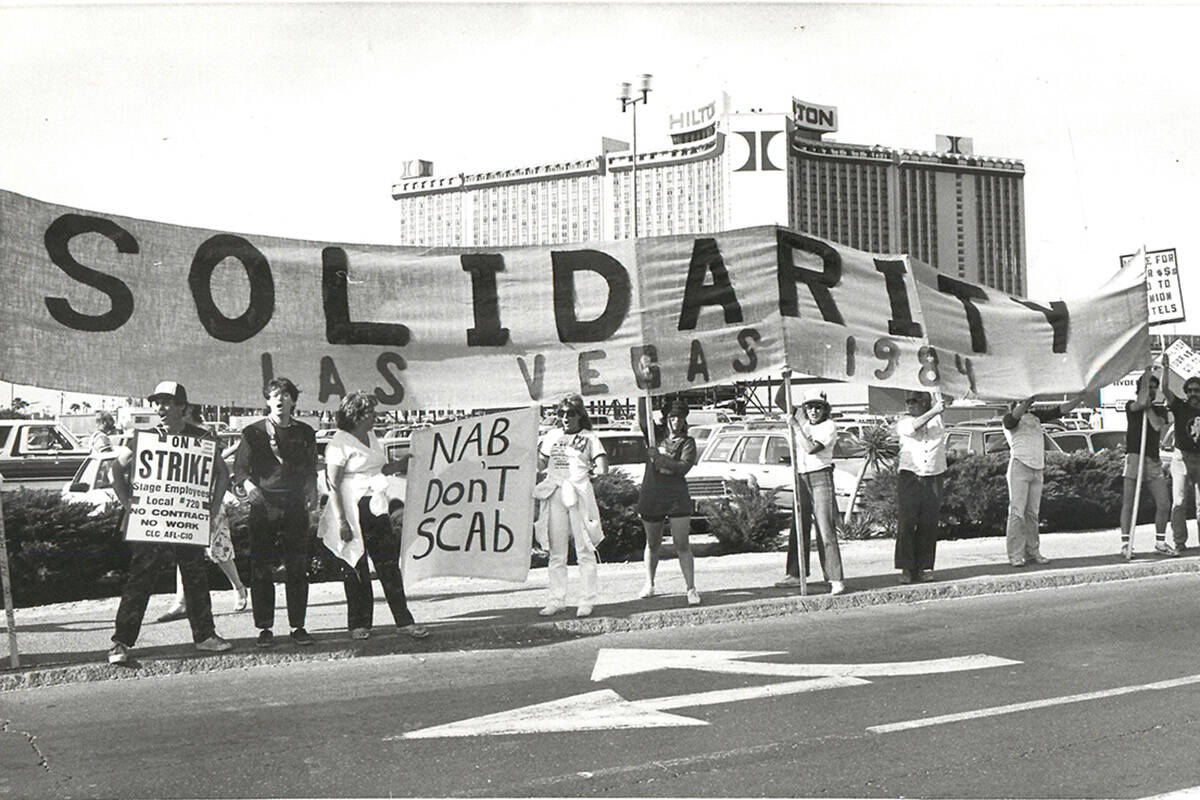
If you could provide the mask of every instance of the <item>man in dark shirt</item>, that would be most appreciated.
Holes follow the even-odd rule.
[[[258,646],[272,646],[275,603],[274,566],[282,558],[285,570],[285,592],[292,640],[298,645],[309,646],[314,641],[304,628],[308,597],[307,571],[310,552],[309,511],[317,505],[315,434],[313,428],[292,418],[299,391],[293,382],[285,378],[275,378],[264,389],[268,416],[244,428],[234,464],[234,482],[245,489],[250,506],[248,517],[252,566],[251,597],[255,627],[259,629]]]
[[[219,652],[230,650],[231,644],[215,633],[203,548],[194,545],[141,542],[130,542],[131,560],[116,617],[112,648],[108,652],[108,663],[125,665],[138,636],[155,579],[162,567],[177,564],[186,600],[186,610],[196,648],[202,651]],[[188,403],[185,387],[172,380],[159,383],[147,400],[161,419],[159,430],[167,434],[213,439],[211,432],[185,422]],[[132,507],[133,493],[130,473],[134,456],[132,449],[120,446],[112,476],[113,489],[126,512]],[[209,504],[210,513],[217,508],[228,487],[228,472],[219,456],[214,461],[214,475]]]
[[[1180,398],[1171,391],[1169,384],[1169,358],[1165,352],[1162,357],[1163,369],[1163,391],[1174,420],[1176,454],[1182,462],[1182,469],[1173,466],[1173,506],[1171,514],[1171,525],[1176,546],[1180,547],[1186,540],[1186,513],[1185,502],[1188,482],[1200,483],[1200,377],[1193,376],[1186,379],[1183,385],[1184,397]]]

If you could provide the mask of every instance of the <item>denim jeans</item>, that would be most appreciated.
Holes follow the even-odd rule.
[[[899,470],[897,487],[898,505],[897,533],[894,562],[895,568],[908,571],[915,570],[930,570],[934,568],[940,512],[943,493],[943,474],[920,476],[908,470]]]
[[[1200,454],[1182,451],[1176,448],[1171,466],[1173,503],[1170,519],[1174,542],[1178,546],[1184,546],[1187,540],[1186,517],[1186,503],[1188,487],[1200,487]]]
[[[808,556],[812,524],[815,519],[818,532],[818,556],[826,580],[841,581],[844,577],[836,531],[836,500],[834,491],[832,466],[811,472],[798,473],[800,525],[805,576],[809,574],[809,560]],[[800,549],[796,529],[794,524],[789,534],[786,569],[788,576],[798,577],[800,573]]]
[[[307,571],[310,554],[309,516],[302,495],[297,495],[282,507],[260,502],[251,503],[248,516],[252,576],[250,584],[254,623],[257,629],[270,629],[274,622],[275,602],[274,565],[282,560],[285,570],[285,591],[289,622],[293,629],[304,627],[307,607],[309,586]]]
[[[1020,563],[1040,556],[1040,542],[1038,524],[1045,471],[1028,466],[1012,457],[1007,472],[1009,502],[1006,532],[1007,556],[1010,563]]]
[[[116,616],[115,631],[111,640],[132,648],[138,637],[155,579],[163,568],[173,569],[178,565],[184,591],[186,608],[194,642],[199,643],[213,636],[215,632],[207,576],[207,569],[203,548],[197,546],[131,542],[130,547],[132,555],[125,584]]]

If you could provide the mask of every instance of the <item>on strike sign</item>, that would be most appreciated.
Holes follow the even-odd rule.
[[[136,435],[131,476],[132,501],[125,540],[205,546],[210,544],[210,499],[214,478],[214,466],[216,455],[216,441],[185,435],[173,435],[152,431],[139,431]]]

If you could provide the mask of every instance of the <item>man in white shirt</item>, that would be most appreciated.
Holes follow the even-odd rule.
[[[907,415],[897,421],[896,428],[900,444],[897,479],[898,520],[894,566],[901,571],[900,583],[910,583],[929,580],[934,564],[943,488],[943,475],[947,468],[945,444],[945,431],[941,417],[944,405],[940,400],[935,404],[928,392],[911,391],[907,393],[905,402]]]
[[[1045,439],[1042,423],[1058,418],[1082,403],[1083,394],[1070,401],[1047,409],[1031,409],[1033,398],[1011,403],[1003,419],[1004,434],[1012,452],[1007,474],[1009,505],[1006,532],[1008,561],[1013,567],[1023,567],[1029,562],[1044,564],[1050,560],[1040,554],[1040,546],[1038,524],[1043,483]]]

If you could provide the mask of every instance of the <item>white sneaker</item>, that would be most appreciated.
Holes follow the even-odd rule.
[[[1171,557],[1175,557],[1179,555],[1176,549],[1170,544],[1164,541],[1158,541],[1155,546],[1155,552]]]
[[[693,588],[688,590],[686,596],[688,605],[692,606],[701,605],[701,598],[697,590]]]
[[[593,607],[589,605],[580,605],[577,609],[576,616],[580,618],[590,617],[593,611]]]
[[[109,664],[124,664],[128,663],[129,657],[129,648],[119,642],[115,642],[108,652],[107,659]]]
[[[643,586],[637,595],[639,599],[646,599],[654,596],[655,592],[653,583],[647,581]]]
[[[538,612],[540,616],[546,617],[553,616],[564,610],[563,606],[552,603],[550,603],[543,608]]]
[[[1133,556],[1131,548],[1131,545],[1127,543],[1122,546],[1120,552],[1121,556],[1127,560],[1131,560]]]
[[[830,595],[839,595],[843,594],[847,591],[844,582],[839,580],[830,581]]]

